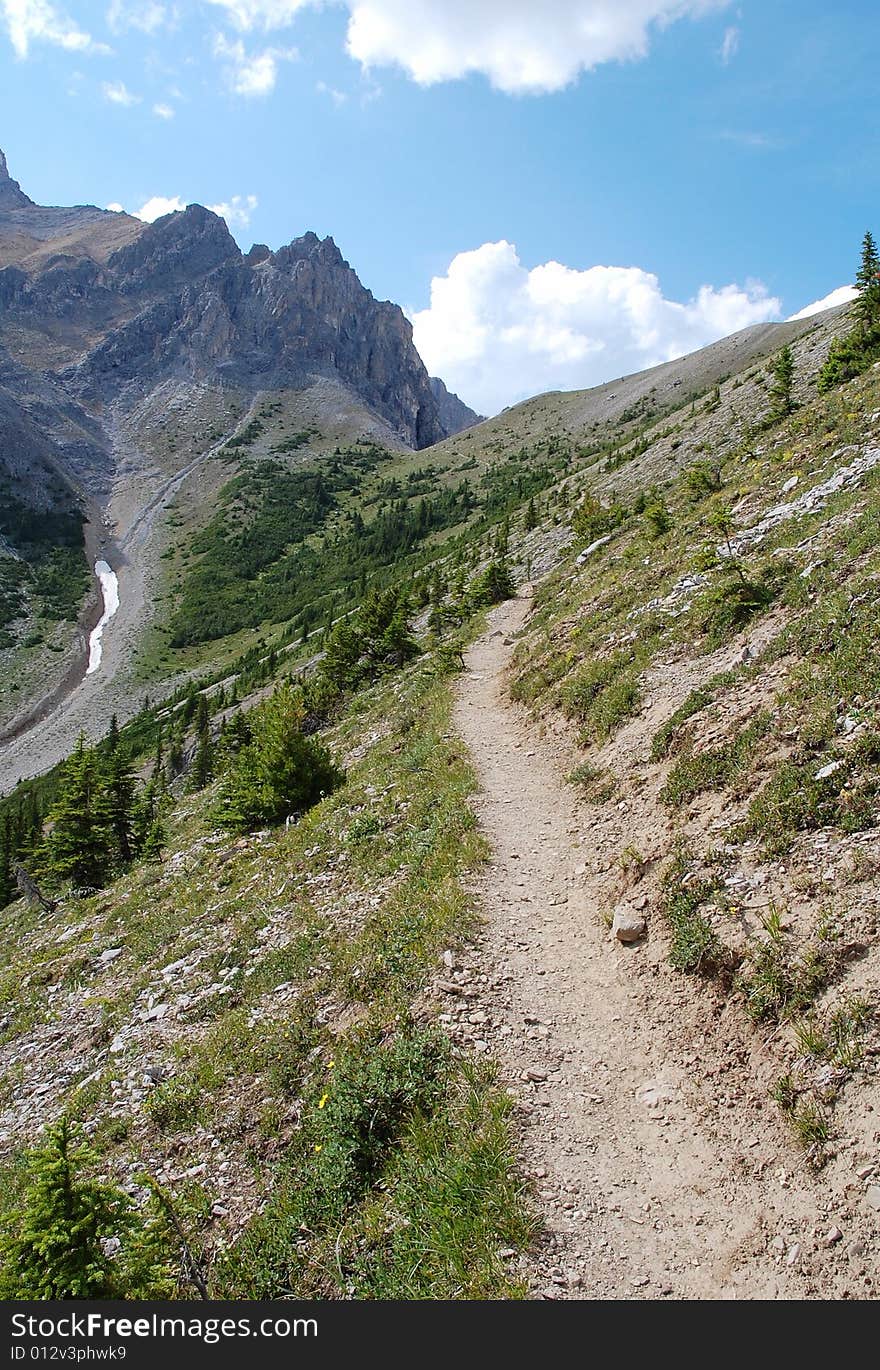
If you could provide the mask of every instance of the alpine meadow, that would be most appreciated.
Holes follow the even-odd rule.
[[[873,1300],[880,1273],[880,330],[875,93],[880,24],[866,0],[831,6],[560,0],[545,5],[212,0],[197,5],[0,3],[0,379],[0,1292],[5,1303],[112,1302],[314,1311],[323,1333],[341,1301],[413,1305],[413,1335],[432,1304],[479,1302],[491,1334],[511,1335],[507,1302]]]

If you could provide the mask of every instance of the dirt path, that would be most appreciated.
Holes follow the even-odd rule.
[[[648,972],[649,946],[623,947],[612,940],[588,891],[596,844],[552,757],[501,689],[512,634],[522,626],[530,604],[521,598],[494,609],[487,634],[470,650],[456,700],[455,723],[471,752],[483,787],[475,808],[493,854],[477,891],[487,920],[485,937],[465,972],[469,998],[448,994],[448,1016],[455,1032],[498,1058],[521,1114],[524,1168],[533,1177],[548,1231],[536,1268],[528,1271],[536,1292],[555,1298],[803,1298],[808,1292],[799,1270],[775,1253],[788,1251],[788,1239],[778,1237],[779,1197],[796,1227],[817,1220],[814,1194],[752,1162],[762,1141],[725,1135],[724,1104],[704,1077],[698,1040],[692,1056],[669,1050],[671,997],[658,986],[657,1000],[634,969],[637,957]],[[673,992],[692,1001],[695,991],[686,986]]]

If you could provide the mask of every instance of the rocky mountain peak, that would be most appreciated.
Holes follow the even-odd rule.
[[[22,191],[18,182],[12,179],[9,174],[7,160],[4,152],[0,148],[0,208],[17,208],[30,206],[34,203]]]

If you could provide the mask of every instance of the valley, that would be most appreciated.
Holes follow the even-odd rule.
[[[162,1253],[146,1274],[133,1249],[99,1265],[98,1288],[127,1298],[328,1299],[873,1299],[878,1277],[878,1108],[878,528],[880,524],[880,314],[868,327],[853,305],[741,331],[682,358],[582,391],[541,394],[482,421],[425,371],[403,312],[366,291],[329,237],[240,253],[218,215],[193,205],[146,224],[91,207],[44,209],[31,203],[0,159],[0,556],[6,624],[0,649],[1,1215],[9,1226],[33,1199],[26,1176],[70,1126],[139,1235]],[[0,1285],[20,1291],[8,1245]]]

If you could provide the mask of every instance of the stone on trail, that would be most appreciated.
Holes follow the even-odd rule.
[[[616,907],[614,911],[612,923],[612,932],[619,942],[630,943],[636,941],[644,935],[646,928],[646,921],[644,917],[637,913],[628,905],[623,904]]]

